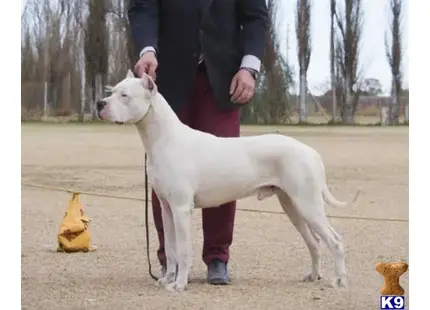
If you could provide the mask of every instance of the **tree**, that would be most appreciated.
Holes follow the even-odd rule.
[[[310,61],[311,53],[311,4],[310,0],[297,0],[296,17],[296,34],[298,45],[299,74],[300,78],[299,111],[299,122],[306,122],[307,118],[307,95],[308,91],[307,82],[307,73]]]
[[[366,96],[376,96],[381,95],[383,91],[381,83],[378,79],[374,78],[368,78],[366,79],[365,79],[360,87],[360,94]]]
[[[276,10],[277,2],[274,0],[268,0],[268,7],[269,18],[268,29],[268,35],[265,43],[265,47],[262,62],[262,68],[257,85],[256,93],[251,104],[247,105],[243,108],[241,120],[246,123],[250,123],[281,124],[289,121],[290,110],[288,93],[292,80],[292,71],[288,62],[280,53],[279,35],[276,31],[276,14],[279,10]]]
[[[391,102],[389,106],[388,121],[388,125],[397,125],[399,122],[400,100],[400,96],[402,80],[401,64],[402,62],[402,35],[401,31],[402,5],[402,0],[390,0],[390,9],[392,17],[390,26],[391,38],[391,47],[386,38],[386,56],[391,69],[392,80],[391,87]]]
[[[336,121],[337,104],[336,89],[336,78],[335,65],[336,67],[335,60],[335,29],[334,25],[335,25],[336,2],[336,0],[330,0],[330,11],[331,15],[330,32],[330,63],[331,85],[331,89],[333,90],[332,101],[332,122]]]
[[[88,1],[88,9],[89,13],[87,19],[87,25],[85,43],[85,58],[86,78],[87,84],[91,92],[91,97],[94,101],[98,100],[96,98],[101,96],[101,92],[106,84],[108,69],[109,36],[107,32],[106,15],[108,5],[107,1],[93,0]],[[95,109],[93,107],[92,112],[92,116],[94,120],[96,117]]]
[[[359,56],[363,25],[362,19],[363,15],[362,6],[362,0],[344,0],[344,15],[340,16],[337,9],[335,15],[340,35],[337,39],[336,44],[336,56],[338,71],[338,76],[342,85],[341,95],[343,99],[341,102],[341,111],[342,121],[347,124],[354,124],[354,116],[359,97],[359,92],[357,88],[360,77],[359,64]]]
[[[78,116],[81,121],[94,105],[93,101],[102,96],[105,84],[116,84],[124,75],[126,70],[133,67],[137,59],[127,17],[128,0],[61,0],[57,1],[47,0],[27,0],[21,18],[21,93],[22,119],[39,118],[47,102],[51,116]],[[269,0],[270,18],[269,35],[265,43],[266,47],[255,95],[252,103],[244,107],[241,114],[244,122],[279,124],[289,122],[294,101],[289,98],[289,91],[294,82],[291,66],[286,58],[282,56],[280,45],[281,37],[285,32],[276,27],[279,1]],[[95,118],[95,110],[91,109]]]
[[[107,10],[107,27],[109,34],[109,42],[110,46],[109,51],[109,59],[119,59],[122,61],[109,61],[109,75],[108,84],[114,84],[121,79],[122,79],[125,73],[128,69],[133,68],[138,58],[138,53],[136,52],[131,33],[131,28],[129,24],[127,13],[131,0],[111,0],[110,6]]]
[[[25,2],[25,8],[21,18],[22,26],[21,30],[23,39],[21,44],[22,52],[22,83],[21,87],[22,97],[22,111],[28,118],[30,112],[39,114],[49,106],[51,113],[58,115],[71,115],[75,109],[74,103],[80,101],[80,94],[74,90],[79,89],[79,80],[78,75],[80,64],[78,58],[81,47],[76,24],[75,16],[77,9],[75,5],[78,1],[70,1],[30,0]]]

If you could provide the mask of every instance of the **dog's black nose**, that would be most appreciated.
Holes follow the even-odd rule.
[[[96,105],[97,106],[97,110],[100,112],[106,105],[107,104],[106,101],[102,100],[99,100]]]

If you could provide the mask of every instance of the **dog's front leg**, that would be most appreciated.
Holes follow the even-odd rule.
[[[166,258],[167,262],[166,267],[167,267],[165,275],[157,281],[157,285],[162,285],[165,287],[170,283],[175,282],[177,261],[176,248],[175,230],[174,226],[173,215],[171,208],[167,201],[163,199],[159,199],[161,205],[162,215],[163,228],[164,232],[164,245]]]
[[[188,283],[188,277],[192,262],[192,251],[191,228],[191,224],[192,204],[187,204],[183,205],[175,205],[170,207],[173,213],[173,218],[175,225],[176,247],[178,269],[176,281],[167,285],[167,290],[172,291],[184,291]]]

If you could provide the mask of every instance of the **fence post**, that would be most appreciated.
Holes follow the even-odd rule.
[[[381,111],[380,116],[381,126],[385,126],[389,125],[390,109],[389,105],[383,104],[381,106]]]
[[[48,84],[45,80],[44,85],[44,107],[43,105],[44,119],[46,120],[48,116]]]

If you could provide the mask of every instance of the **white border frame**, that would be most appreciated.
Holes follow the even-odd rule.
[[[429,63],[430,53],[429,46],[430,16],[430,1],[409,0],[410,30],[409,50],[410,60],[410,99],[411,103],[410,116],[411,121],[409,154],[410,166],[410,205],[405,207],[410,207],[409,262],[409,303],[415,309],[426,309],[427,296],[425,280],[430,278],[427,254],[429,239],[430,204],[426,197],[429,189],[427,176],[430,176],[430,148],[426,147],[430,145],[430,131],[426,132],[429,123],[430,111],[430,68]],[[3,214],[3,234],[1,235],[3,248],[1,258],[1,285],[6,293],[2,298],[2,307],[9,309],[21,309],[21,271],[20,267],[21,229],[21,191],[19,182],[21,174],[20,158],[21,160],[20,100],[21,96],[19,83],[20,56],[19,5],[17,1],[9,1],[1,12],[0,29],[3,40],[0,59],[1,63],[2,107],[3,115],[1,123],[2,143],[1,170],[3,202],[2,208]]]
[[[11,1],[1,9],[0,27],[2,42],[0,60],[1,75],[3,116],[1,122],[0,129],[2,145],[2,153],[0,159],[2,206],[2,232],[1,237],[2,250],[0,266],[0,284],[3,291],[1,304],[4,309],[21,309],[21,257],[20,253],[21,247],[21,201],[20,188],[21,168],[20,163],[21,157],[20,104],[21,100],[20,81],[20,69],[21,65],[20,58],[21,53],[20,48],[21,29],[20,24],[20,3],[16,1]]]
[[[409,62],[410,66],[410,100],[411,104],[410,113],[411,122],[409,140],[409,203],[410,220],[409,227],[409,291],[409,305],[412,305],[412,309],[423,309],[428,308],[428,294],[425,282],[430,277],[430,271],[427,265],[429,262],[426,253],[429,248],[429,234],[430,204],[427,200],[426,195],[429,191],[428,178],[430,174],[429,164],[430,156],[429,138],[430,130],[427,132],[426,128],[429,128],[430,106],[429,92],[430,74],[429,60],[430,56],[429,43],[430,15],[430,1],[423,1],[409,0],[409,19],[410,23],[409,50],[410,59],[404,60]]]

